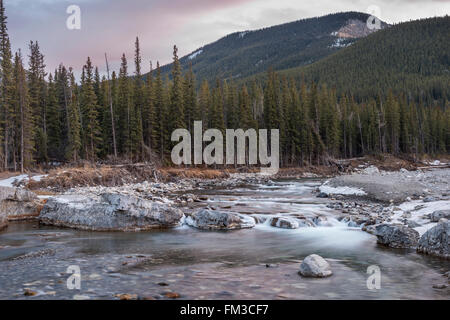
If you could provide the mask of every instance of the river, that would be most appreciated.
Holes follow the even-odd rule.
[[[411,250],[398,250],[382,247],[376,243],[376,237],[336,221],[336,213],[326,207],[328,199],[318,199],[311,192],[323,181],[306,179],[293,181],[281,180],[264,185],[254,184],[222,188],[210,188],[193,192],[208,197],[208,205],[247,214],[292,216],[310,219],[321,215],[327,220],[315,227],[303,227],[291,230],[272,227],[266,223],[257,224],[256,228],[224,232],[206,232],[183,226],[172,230],[135,233],[111,233],[89,232],[41,226],[36,222],[14,222],[0,234],[0,299],[115,299],[118,294],[134,294],[142,298],[165,299],[168,292],[177,293],[183,299],[450,299],[450,289],[439,290],[432,287],[433,283],[446,283],[442,274],[450,269],[448,261],[418,254]],[[334,275],[325,279],[306,279],[297,274],[301,260],[315,252],[330,261]],[[381,289],[369,290],[366,283],[368,276],[367,267],[377,265],[381,271]],[[66,282],[70,275],[66,273],[68,266],[79,266],[81,273],[81,289],[68,290]],[[25,287],[37,294],[32,297],[24,296]]]

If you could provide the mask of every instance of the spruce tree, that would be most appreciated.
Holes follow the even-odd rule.
[[[14,85],[13,82],[13,69],[11,48],[7,25],[7,19],[3,2],[3,0],[0,0],[0,72],[0,102],[1,124],[1,131],[0,136],[2,139],[2,157],[4,170],[7,170],[9,166],[11,142],[10,138],[12,131],[13,106]]]
[[[101,132],[98,121],[98,109],[97,97],[94,88],[94,82],[93,67],[90,58],[88,57],[85,67],[85,76],[84,81],[82,84],[82,106],[81,106],[84,129],[84,137],[83,141],[84,143],[85,155],[88,160],[95,161],[97,157],[97,153],[99,152],[99,147],[102,140],[101,137]]]

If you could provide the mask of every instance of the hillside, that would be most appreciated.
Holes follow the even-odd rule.
[[[350,12],[327,15],[322,17],[306,19],[258,30],[233,33],[215,42],[205,46],[180,59],[181,65],[185,71],[192,62],[192,67],[197,79],[213,81],[217,78],[224,79],[244,78],[265,71],[270,67],[279,70],[310,64],[338,51],[354,42],[359,38],[366,36],[374,31],[367,28],[366,23],[369,15],[362,13]],[[172,64],[161,67],[164,74],[170,73]],[[388,25],[382,23],[383,29]]]
[[[419,96],[424,100],[450,100],[450,17],[445,17],[420,20],[399,24],[373,34],[334,54],[308,66],[298,67],[283,71],[281,75],[300,79],[303,75],[306,80],[325,83],[329,86],[335,87],[341,92],[350,93],[360,98],[375,96],[380,92],[386,92],[389,88],[396,92],[404,92],[411,96]]]

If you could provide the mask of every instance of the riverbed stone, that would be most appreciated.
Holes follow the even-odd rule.
[[[309,277],[322,278],[331,276],[333,273],[330,265],[325,259],[320,256],[316,254],[313,254],[306,257],[303,261],[300,266],[299,274],[304,277]]]
[[[437,210],[439,211],[434,211],[430,216],[431,222],[439,222],[442,218],[446,219],[450,219],[450,210]]]
[[[40,222],[44,224],[85,230],[100,231],[141,231],[159,228],[167,228],[179,226],[184,215],[180,210],[169,205],[151,201],[128,195],[112,193],[106,193],[99,196],[94,196],[66,195],[49,198],[41,212],[39,218]]]
[[[418,252],[432,255],[446,259],[450,259],[450,222],[446,221],[438,224],[423,234],[419,241],[417,250]]]
[[[199,229],[208,230],[229,230],[249,228],[253,228],[255,225],[255,221],[252,217],[237,213],[206,209],[202,209],[186,217],[186,224]]]
[[[300,224],[298,220],[288,217],[272,217],[270,221],[270,225],[273,227],[285,229],[298,229],[300,226]]]
[[[416,247],[420,236],[417,231],[409,227],[403,225],[395,224],[382,224],[377,226],[376,225],[375,234],[378,239],[378,243],[394,248],[411,248]]]
[[[0,187],[0,215],[6,215],[8,220],[20,220],[37,217],[42,206],[36,194],[28,190],[10,187]]]

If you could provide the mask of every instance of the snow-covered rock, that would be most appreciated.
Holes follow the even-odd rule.
[[[273,228],[274,227],[285,229],[298,229],[300,226],[299,221],[293,218],[287,217],[273,217],[272,219],[271,217],[270,224]]]
[[[179,226],[184,216],[180,209],[174,208],[169,205],[147,200],[132,196],[114,193],[106,193],[99,196],[66,195],[49,198],[46,204],[42,210],[39,217],[41,223],[56,226],[96,231],[139,231],[160,228],[167,228]]]
[[[208,209],[202,209],[187,217],[185,221],[188,225],[199,229],[210,230],[230,230],[248,228],[253,228],[255,225],[255,221],[252,217],[236,213],[212,210]]]
[[[316,254],[312,254],[304,259],[300,266],[299,274],[305,277],[309,277],[322,278],[331,276],[333,274],[330,265],[325,259],[320,256]]]

